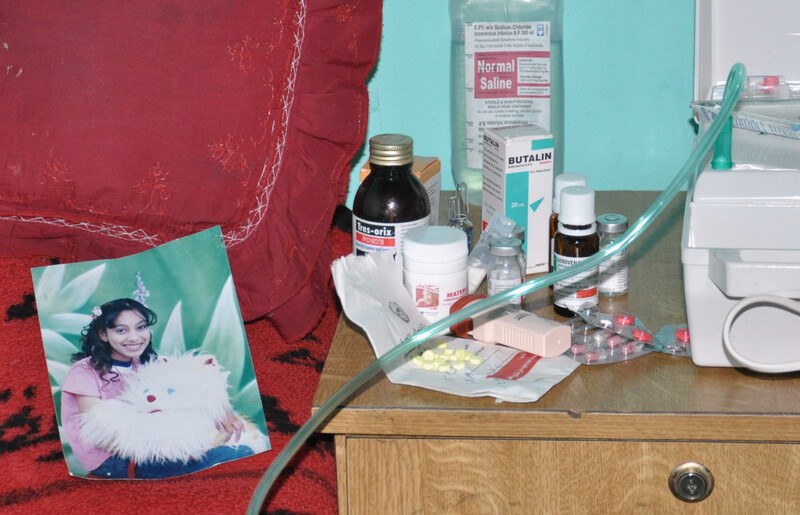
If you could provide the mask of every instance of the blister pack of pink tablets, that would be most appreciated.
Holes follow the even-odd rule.
[[[598,365],[626,361],[652,352],[645,347],[644,343],[631,338],[627,338],[608,329],[600,328],[586,322],[581,317],[576,317],[568,322],[572,329],[572,344],[570,350],[566,354],[582,364],[591,365]]]
[[[617,359],[619,361],[640,355],[633,351],[634,346],[639,347],[646,351],[655,351],[682,357],[691,357],[689,332],[687,325],[666,325],[655,336],[638,318],[628,312],[620,311],[610,314],[603,313],[597,306],[586,305],[578,311],[577,319],[588,325],[611,333],[622,338],[629,347],[621,347],[630,351],[625,358]]]
[[[669,325],[665,326],[657,333],[651,346],[657,351],[683,357],[691,357],[690,342],[690,337],[688,327],[684,324],[681,325]]]
[[[653,351],[648,344],[653,341],[653,335],[639,319],[626,312],[620,312],[613,314],[602,313],[597,306],[588,306],[578,311],[578,316],[568,322],[572,329],[572,346],[568,353],[575,360],[588,365],[595,365],[606,364],[630,360]]]

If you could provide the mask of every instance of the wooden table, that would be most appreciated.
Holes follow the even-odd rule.
[[[762,375],[736,369],[696,367],[689,359],[653,353],[627,362],[602,366],[582,366],[535,403],[497,403],[492,398],[466,398],[390,383],[382,373],[345,404],[320,430],[335,435],[340,512],[357,514],[422,513],[642,513],[800,513],[800,375]],[[666,324],[686,323],[679,247],[684,198],[682,194],[631,248],[631,293],[611,304],[602,301],[603,310],[625,309],[639,316],[654,332]],[[314,400],[316,408],[376,357],[360,329],[341,317]],[[715,487],[707,499],[692,504],[679,500],[670,491],[667,480],[675,467],[687,462],[702,462],[712,473]],[[619,212],[634,220],[657,195],[652,192],[598,192],[597,213]],[[551,307],[548,287],[526,298],[526,309],[558,319]]]

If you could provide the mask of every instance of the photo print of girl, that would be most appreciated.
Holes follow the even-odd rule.
[[[71,475],[96,479],[154,479],[183,475],[271,449],[256,379],[221,233],[216,227],[125,258],[46,266],[32,270],[39,320],[66,462]]]

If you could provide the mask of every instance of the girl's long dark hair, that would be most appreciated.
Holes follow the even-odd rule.
[[[100,308],[101,313],[93,319],[91,323],[82,330],[81,337],[81,350],[71,356],[73,363],[88,356],[90,365],[95,369],[101,372],[101,377],[110,372],[113,364],[110,344],[100,338],[100,331],[114,328],[117,317],[124,311],[133,311],[139,313],[150,327],[156,323],[157,317],[154,312],[139,302],[128,298],[122,298],[105,303]],[[157,355],[154,349],[151,335],[150,341],[140,357],[141,362],[147,362],[154,359]]]

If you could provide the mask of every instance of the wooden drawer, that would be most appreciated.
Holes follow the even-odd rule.
[[[377,438],[337,436],[337,466],[338,470],[341,513],[362,514],[451,513],[455,514],[566,513],[800,513],[800,452],[797,444],[624,441],[573,441],[490,439]],[[680,501],[669,490],[668,477],[675,466],[690,461],[701,462],[709,468],[716,483],[708,499],[693,504]]]

